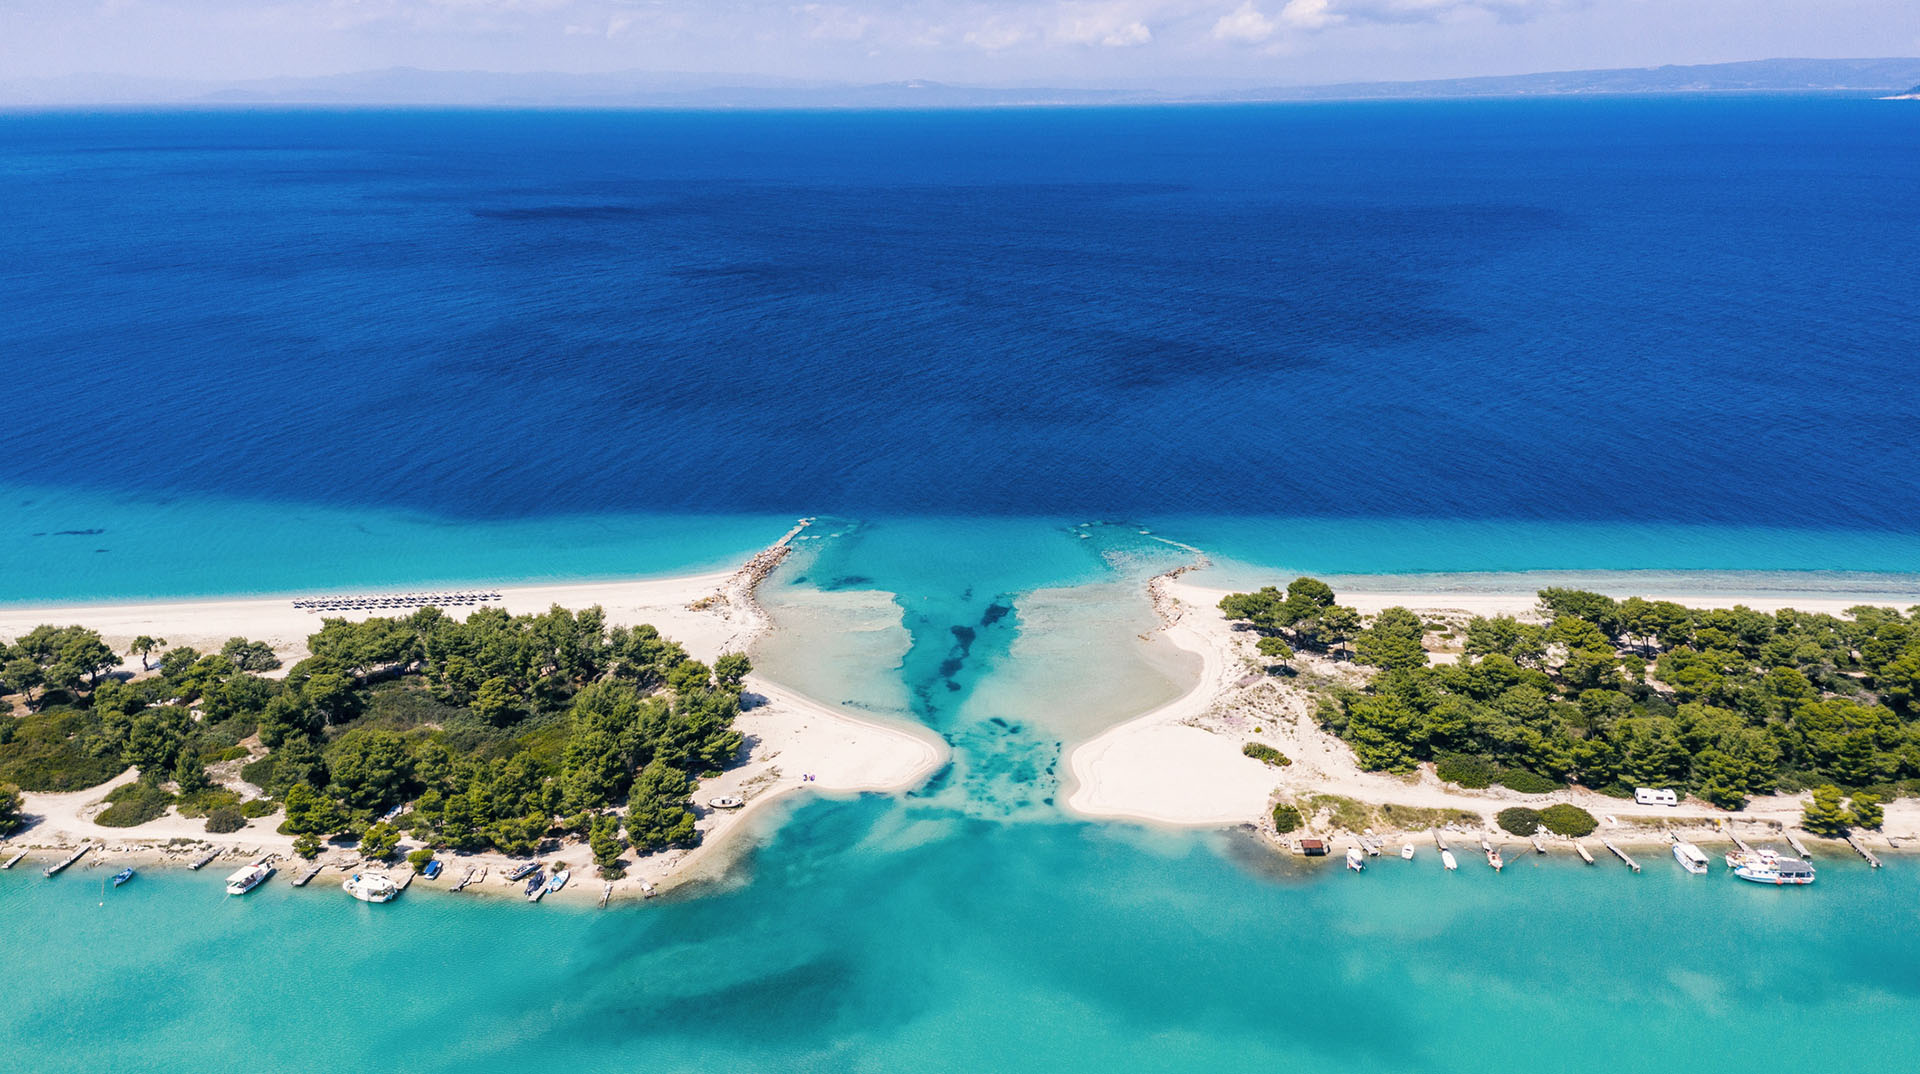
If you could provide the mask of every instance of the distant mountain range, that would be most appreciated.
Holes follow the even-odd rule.
[[[697,109],[818,108],[871,109],[1077,106],[1327,100],[1715,93],[1849,93],[1880,96],[1920,96],[1920,58],[1778,59],[1716,64],[1594,70],[1433,80],[1293,86],[1230,85],[1114,88],[1062,87],[983,87],[916,81],[870,84],[826,83],[747,76],[666,74],[633,71],[596,74],[473,72],[396,68],[338,75],[218,82],[79,75],[39,80],[0,80],[0,107],[37,108],[158,105],[223,107],[316,106],[533,107]]]

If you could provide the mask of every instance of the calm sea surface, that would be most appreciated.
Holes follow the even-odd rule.
[[[1685,875],[1658,858],[1642,876],[1525,856],[1502,876],[1390,861],[1359,877],[1296,869],[1238,838],[1074,823],[1056,805],[1063,748],[1187,688],[1189,660],[1155,641],[1140,582],[1203,547],[1234,585],[1290,569],[1330,572],[1690,571],[1724,589],[1761,570],[1774,587],[1920,595],[1912,234],[1920,233],[1920,124],[1884,102],[1778,98],[1328,105],[1249,109],[853,115],[299,112],[0,116],[0,367],[10,408],[0,439],[0,601],[28,601],[619,576],[722,567],[777,537],[800,514],[824,517],[762,595],[780,628],[755,656],[765,671],[827,701],[936,728],[955,761],[914,796],[799,805],[722,885],[609,913],[414,894],[387,908],[278,885],[223,902],[216,878],[151,873],[101,898],[100,871],[0,873],[0,1068],[45,1071],[572,1066],[671,1071],[1343,1071],[1908,1069],[1920,1062],[1920,866],[1823,861],[1816,887],[1789,893]]]

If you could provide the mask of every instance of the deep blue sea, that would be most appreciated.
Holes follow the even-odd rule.
[[[280,884],[222,902],[217,877],[151,872],[107,895],[99,867],[0,873],[0,1071],[614,1068],[697,1072],[1292,1072],[1909,1070],[1920,1064],[1919,865],[1823,859],[1815,888],[1774,891],[1652,864],[1644,875],[1522,855],[1504,875],[1389,860],[1361,876],[1295,867],[1244,837],[1081,822],[1058,807],[1066,749],[1191,687],[1192,662],[1153,637],[1144,579],[1206,551],[1222,585],[1284,580],[1294,571],[1422,574],[1400,586],[1491,584],[1474,572],[1643,570],[1616,585],[1920,597],[1920,305],[1911,298],[1920,210],[1920,110],[1857,98],[1722,97],[881,114],[297,111],[0,115],[0,602],[647,575],[734,565],[806,515],[821,519],[760,594],[777,628],[753,650],[759,671],[827,702],[936,729],[954,762],[911,795],[796,803],[721,882],[608,913],[414,891],[386,908]]]
[[[877,114],[291,111],[0,115],[0,353],[9,403],[0,462],[8,599],[274,588],[464,576],[642,573],[721,561],[778,533],[793,515],[1152,520],[1243,559],[1342,571],[1642,566],[1920,570],[1920,482],[1914,479],[1920,308],[1911,298],[1913,234],[1920,234],[1920,121],[1897,101],[1733,97]],[[1535,528],[1488,550],[1484,522]],[[193,533],[235,545],[189,563]],[[1397,545],[1370,567],[1355,545]]]

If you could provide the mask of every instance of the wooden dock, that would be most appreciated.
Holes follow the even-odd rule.
[[[1603,846],[1626,864],[1634,873],[1638,873],[1642,870],[1638,863],[1621,849],[1607,840],[1602,839]]]
[[[1432,833],[1437,849],[1444,850],[1448,849],[1447,845],[1441,836],[1438,829],[1432,829]]]
[[[189,864],[189,869],[193,871],[198,871],[215,860],[220,854],[221,850],[215,850],[206,854]]]
[[[1547,853],[1547,848],[1537,835],[1530,838],[1535,852],[1543,855]]]
[[[418,874],[409,868],[403,873],[403,877],[396,889],[400,892],[406,891]]]
[[[3,865],[0,865],[0,870],[9,870],[21,861],[28,853],[24,850],[20,850],[11,855]]]
[[[1879,859],[1861,843],[1857,837],[1850,834],[1846,836],[1846,843],[1872,867],[1876,869],[1882,867]]]
[[[465,889],[469,884],[473,882],[479,870],[477,866],[470,866],[462,878],[448,889],[451,892],[458,892]]]
[[[325,867],[325,863],[316,863],[294,878],[292,886],[299,888],[307,886]]]
[[[1591,865],[1595,864],[1595,860],[1589,851],[1576,839],[1573,844],[1576,851],[1579,856],[1586,864]]]
[[[603,890],[598,904],[599,908],[604,909],[608,905],[614,886],[613,881],[606,881],[603,886]]]
[[[1811,858],[1810,852],[1796,835],[1790,830],[1785,833],[1785,838],[1796,854],[1803,859]]]
[[[91,843],[82,846],[67,858],[56,864],[48,866],[44,871],[45,876],[51,878],[72,865],[89,852],[92,848]]]
[[[1752,847],[1742,839],[1735,833],[1729,831],[1729,836],[1736,846],[1742,853],[1749,854],[1753,853]]]

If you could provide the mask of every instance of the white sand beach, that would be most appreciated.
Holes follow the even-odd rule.
[[[918,785],[945,763],[946,743],[929,730],[857,717],[754,674],[745,681],[745,708],[735,724],[747,739],[748,758],[694,789],[700,846],[629,859],[628,875],[616,883],[615,895],[671,886],[711,858],[767,804],[797,792],[836,795],[905,790]],[[752,594],[764,571],[750,564],[736,571],[672,578],[492,588],[501,598],[489,603],[517,614],[601,606],[611,625],[649,623],[705,662],[727,651],[748,651],[770,624]],[[221,600],[0,607],[0,637],[14,637],[41,623],[80,624],[96,629],[120,653],[141,633],[212,652],[234,635],[267,642],[288,666],[306,656],[306,639],[327,616],[405,615],[407,610],[310,613],[284,597]],[[291,859],[293,838],[275,832],[280,816],[260,817],[235,834],[211,835],[202,820],[169,814],[133,828],[107,828],[91,822],[109,789],[138,776],[131,769],[105,785],[65,794],[27,793],[24,810],[33,823],[4,844],[6,848],[45,851],[46,857],[84,842],[100,844],[113,856],[155,862],[183,862],[220,848],[223,863],[274,854]],[[601,888],[584,845],[572,844],[546,858],[567,861],[579,872],[579,882],[562,895],[598,898]],[[488,865],[490,876],[503,876],[507,859],[498,855],[462,855],[452,858],[439,884],[451,884],[470,865]],[[322,858],[346,869],[359,861],[353,851],[330,847]],[[742,798],[744,808],[716,811],[705,804],[721,795]],[[381,866],[395,872],[408,867],[397,859]],[[139,658],[132,658],[121,670],[140,672]]]
[[[1472,792],[1437,780],[1428,764],[1412,778],[1360,770],[1349,746],[1317,726],[1309,693],[1262,672],[1249,631],[1235,630],[1216,607],[1228,590],[1205,588],[1163,575],[1149,584],[1167,639],[1202,658],[1201,674],[1193,689],[1175,701],[1117,726],[1072,749],[1068,762],[1075,786],[1065,800],[1069,809],[1083,816],[1195,827],[1249,826],[1271,828],[1269,813],[1276,800],[1321,794],[1428,809],[1460,809],[1490,816],[1507,806],[1569,802],[1618,821],[1613,837],[1623,844],[1665,841],[1665,835],[1636,823],[1690,819],[1771,826],[1797,823],[1805,795],[1756,798],[1737,814],[1691,799],[1678,808],[1645,806],[1579,789],[1534,796],[1500,788]],[[1339,600],[1368,614],[1399,604],[1426,615],[1535,615],[1534,592],[1467,594],[1341,591]],[[1783,607],[1838,614],[1859,600],[1662,596],[1702,608],[1741,605],[1768,611]],[[1920,802],[1905,800],[1888,804],[1882,832],[1870,837],[1878,845],[1920,839]],[[1271,767],[1241,752],[1253,740],[1275,747],[1293,761],[1286,767]],[[1355,674],[1353,666],[1305,658],[1320,674]]]

